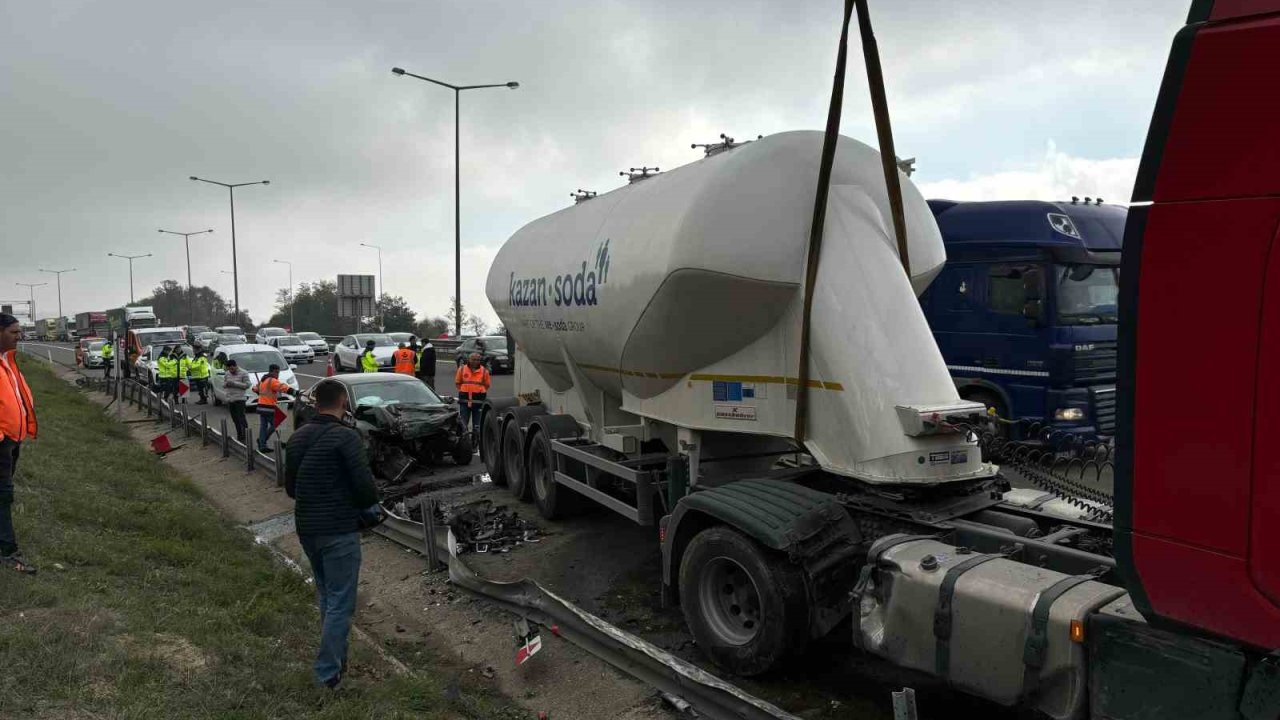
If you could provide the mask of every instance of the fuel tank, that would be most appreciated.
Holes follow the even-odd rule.
[[[634,415],[697,430],[790,437],[794,430],[805,264],[823,134],[799,130],[770,136],[634,183],[531,222],[513,235],[497,254],[486,283],[488,298],[519,347],[553,391],[566,392],[577,382],[593,386],[583,396],[599,397]],[[829,191],[825,235],[811,315],[810,429],[805,446],[828,471],[881,483],[935,483],[990,474],[972,443],[956,435],[907,437],[894,410],[899,405],[954,404],[959,398],[916,299],[946,262],[938,226],[921,194],[902,176],[911,273],[905,273],[899,261],[878,152],[856,140],[840,137]]]

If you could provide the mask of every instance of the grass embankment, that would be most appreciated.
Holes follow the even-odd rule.
[[[37,402],[41,438],[23,447],[17,478],[16,526],[25,553],[41,568],[38,576],[0,575],[0,718],[384,718],[407,717],[478,718],[520,717],[481,690],[446,686],[459,669],[419,665],[414,676],[394,676],[372,648],[353,643],[350,687],[336,695],[313,687],[310,667],[319,632],[313,592],[300,576],[282,567],[245,532],[224,521],[190,482],[131,440],[128,430],[42,366],[28,360],[23,364]]]

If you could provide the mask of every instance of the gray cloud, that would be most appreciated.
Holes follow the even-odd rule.
[[[82,272],[64,277],[64,304],[69,312],[120,304],[127,296],[126,267],[105,252],[154,252],[137,266],[140,293],[167,278],[185,278],[181,241],[154,230],[216,228],[193,252],[195,281],[229,293],[230,238],[225,191],[185,179],[192,174],[228,181],[273,180],[236,194],[242,304],[264,319],[285,272],[272,258],[293,259],[296,282],[375,269],[375,255],[357,242],[382,243],[388,292],[405,295],[420,313],[443,314],[452,288],[453,208],[453,109],[451,92],[388,72],[395,65],[457,83],[521,82],[522,88],[465,92],[462,103],[464,296],[478,310],[488,257],[520,224],[566,205],[573,188],[616,188],[619,168],[644,164],[669,167],[698,158],[687,146],[726,131],[741,138],[824,124],[841,3],[835,1],[533,2],[192,3],[126,2],[36,3],[0,0],[0,154],[3,158],[0,289],[33,279],[42,264],[76,265]],[[1133,157],[1139,152],[1169,42],[1187,9],[1175,0],[951,3],[873,3],[900,150],[921,157],[921,180],[935,182],[1006,170],[1041,160],[1049,137],[1066,153],[1083,158]],[[846,100],[844,133],[874,139],[857,45]]]

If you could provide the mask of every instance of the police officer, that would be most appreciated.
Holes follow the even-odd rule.
[[[210,371],[209,363],[203,350],[196,350],[194,358],[188,363],[189,376],[193,389],[197,391],[200,399],[196,404],[203,405],[207,404],[207,399]]]
[[[104,343],[101,350],[101,356],[103,361],[104,379],[109,379],[111,376],[112,367],[114,363],[114,349],[113,342],[108,338]]]
[[[365,349],[360,357],[361,368],[363,372],[378,372],[379,368],[378,362],[374,354],[375,342],[372,340],[368,340]]]
[[[176,401],[177,379],[179,369],[177,360],[173,356],[173,348],[165,345],[156,360],[158,390],[162,400],[172,398]]]
[[[176,377],[172,380],[172,394],[175,400],[185,404],[186,400],[185,395],[180,392],[181,385],[185,382],[190,388],[190,358],[187,357],[181,346],[176,346],[171,356],[171,360],[176,363],[177,369]]]

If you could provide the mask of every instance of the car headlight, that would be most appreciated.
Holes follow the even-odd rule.
[[[1064,421],[1078,421],[1084,419],[1085,413],[1083,409],[1076,407],[1070,407],[1068,408],[1060,408],[1055,411],[1054,416],[1055,420]]]

